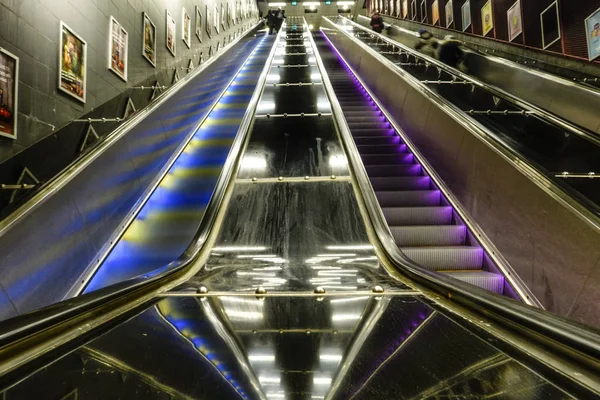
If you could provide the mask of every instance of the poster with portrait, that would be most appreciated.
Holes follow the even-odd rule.
[[[142,54],[145,59],[152,65],[156,68],[156,26],[146,13],[144,11],[143,16],[143,33]]]
[[[169,12],[170,11],[166,11],[166,46],[173,56],[177,55],[176,54],[176,23]]]
[[[522,33],[522,24],[521,15],[522,17],[521,8],[521,1],[517,0],[515,3],[507,12],[508,25],[509,41],[512,41]]]
[[[585,20],[585,24],[587,41],[588,57],[590,61],[597,59],[600,55],[600,8],[597,10]]]
[[[190,47],[191,49],[191,19],[184,7],[182,10],[182,37],[183,41],[189,49]]]
[[[402,5],[402,17],[406,19],[408,15],[408,11],[409,6],[408,4],[408,0],[403,0]]]
[[[209,38],[211,38],[212,32],[212,28],[213,18],[212,13],[208,5],[206,5],[205,14],[206,12],[206,19],[205,30]]]
[[[196,18],[195,23],[195,34],[199,41],[202,42],[202,27],[203,17],[201,13],[200,8],[199,6],[196,6],[195,9]]]
[[[471,14],[470,1],[466,1],[463,5],[461,9],[462,23],[462,31],[466,31],[471,24]]]
[[[0,136],[7,137],[13,139],[17,139],[18,91],[18,84],[19,58],[6,50],[0,47]]]
[[[432,24],[435,25],[439,20],[439,0],[434,0],[434,2],[432,4]]]
[[[86,79],[87,57],[87,44],[84,40],[65,24],[61,20],[60,27],[59,50],[59,90],[64,92],[85,104],[87,91]]]
[[[446,27],[447,28],[449,28],[454,21],[453,6],[453,0],[449,0],[445,7]]]
[[[112,15],[109,21],[109,47],[108,68],[120,78],[127,82],[128,41],[128,33],[118,22]]]
[[[483,36],[486,36],[493,28],[492,4],[491,0],[487,0],[489,1],[481,8],[481,16],[482,22]]]
[[[213,25],[216,32],[218,33],[220,32],[219,23],[220,20],[219,15],[219,10],[217,5],[215,3],[214,8]]]

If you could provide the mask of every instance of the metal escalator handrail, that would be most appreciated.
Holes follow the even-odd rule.
[[[489,92],[495,96],[500,97],[522,109],[529,111],[534,111],[535,115],[554,125],[556,125],[600,147],[600,135],[581,128],[576,125],[508,92],[502,89],[487,84],[478,79],[440,61],[426,54],[420,52],[379,33],[371,31],[359,24],[344,17],[339,17],[344,20],[362,30],[376,36],[382,40],[400,48],[407,52],[424,60],[432,65],[479,87]]]
[[[461,124],[490,148],[502,157],[539,187],[595,230],[600,233],[600,216],[577,200],[575,193],[570,196],[571,189],[559,186],[552,180],[541,172],[539,167],[519,153],[492,131],[474,119],[469,117],[459,108],[424,85],[416,78],[393,63],[342,29],[338,29],[339,33],[346,36],[367,52],[371,54],[413,88],[423,93],[428,99],[441,108],[452,118]],[[321,17],[333,25],[337,25],[333,21],[326,17]],[[358,25],[351,21],[353,25]]]
[[[261,24],[254,24],[237,38],[229,43],[215,56],[206,61],[159,95],[145,107],[137,112],[116,129],[100,140],[96,148],[76,159],[55,176],[43,184],[39,190],[29,199],[4,219],[0,221],[0,237],[13,226],[40,206],[77,176],[88,166],[109,149],[144,119],[177,93],[191,80],[201,73],[218,60],[226,53],[228,49],[234,46],[250,32]]]
[[[90,333],[102,325],[125,313],[150,302],[162,293],[182,283],[195,274],[208,258],[212,249],[212,243],[216,238],[218,225],[224,213],[224,207],[233,188],[234,179],[242,159],[242,150],[246,144],[259,100],[264,89],[271,62],[277,48],[279,33],[275,40],[239,128],[215,189],[194,239],[181,257],[168,265],[143,276],[119,283],[3,322],[0,328],[0,377],[76,338]]]
[[[315,51],[316,62],[321,70],[323,84],[330,101],[335,123],[339,131],[358,188],[366,207],[368,215],[368,222],[372,227],[378,241],[375,245],[380,249],[393,266],[411,279],[453,301],[491,319],[512,330],[516,329],[522,334],[546,347],[551,347],[562,354],[575,352],[577,360],[589,360],[590,356],[600,361],[600,331],[557,316],[546,311],[534,308],[455,279],[426,270],[404,255],[396,244],[386,222],[351,134],[319,53]],[[311,35],[310,40],[314,42]]]
[[[594,94],[600,94],[600,89],[594,86],[584,85],[577,81],[558,75],[543,70],[531,68],[509,59],[499,56],[494,56],[478,49],[468,48],[471,50],[477,52],[478,55],[494,62],[498,62],[506,65],[506,66],[530,73],[555,82],[557,83],[574,87],[580,90],[584,90]],[[384,26],[418,37],[418,32],[390,23],[384,23]],[[524,46],[527,48],[533,50],[538,51],[540,50],[532,47]],[[473,45],[466,40],[462,40],[464,44]],[[369,19],[365,16],[360,15],[359,18],[364,18],[368,20]],[[466,34],[466,32],[458,32],[462,34]],[[486,46],[475,45],[480,47],[484,47]],[[471,36],[468,33],[467,36]]]

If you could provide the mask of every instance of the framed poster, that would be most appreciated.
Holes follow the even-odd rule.
[[[491,0],[488,0],[486,4],[482,7],[481,12],[482,26],[483,32],[483,36],[486,36],[493,28],[492,4]]]
[[[215,29],[216,32],[219,33],[219,19],[220,21],[219,15],[219,11],[217,6],[215,3],[214,8],[214,10],[213,25]]]
[[[203,17],[200,11],[200,7],[196,5],[195,9],[196,11],[195,30],[195,34],[199,41],[202,42],[202,25]]]
[[[128,33],[118,22],[112,15],[109,22],[109,57],[108,68],[124,81],[127,81],[127,77]]]
[[[143,14],[143,36],[142,53],[143,57],[155,67],[156,67],[156,27],[145,11]]]
[[[411,5],[411,20],[417,20],[417,7],[416,0],[412,0]]]
[[[227,26],[230,27],[231,27],[232,23],[232,19],[230,3],[228,2],[226,6],[227,20]]]
[[[439,20],[439,0],[434,0],[434,2],[432,4],[432,24],[435,25]]]
[[[85,104],[87,91],[86,79],[87,57],[87,44],[84,40],[65,24],[61,20],[60,27],[59,50],[59,89]]]
[[[402,11],[402,17],[406,19],[408,15],[408,0],[403,0]]]
[[[540,14],[541,23],[542,43],[544,51],[553,44],[560,40],[561,36],[558,2],[556,0],[547,8]]]
[[[212,18],[212,14],[208,5],[207,4],[205,9],[206,17],[205,30],[209,38],[211,38],[212,33],[212,29],[211,24],[213,23]]]
[[[420,4],[421,18],[421,22],[427,22],[427,7],[426,0],[422,0]]]
[[[517,0],[513,6],[507,11],[508,27],[509,41],[512,41],[522,33],[522,21],[521,16],[522,18],[521,7],[521,1]]]
[[[183,41],[189,49],[190,47],[191,49],[191,19],[184,7],[182,10],[182,37]]]
[[[451,26],[454,21],[453,8],[453,0],[449,0],[445,7],[446,27],[447,29]]]
[[[166,46],[173,56],[177,55],[176,54],[176,22],[172,17],[168,10],[166,12]]]
[[[0,136],[7,137],[13,139],[17,139],[18,106],[19,58],[6,50],[0,47]]]
[[[462,21],[462,30],[466,32],[467,28],[471,25],[471,13],[470,2],[471,1],[467,0],[463,5],[461,9]]]
[[[585,20],[586,35],[587,41],[588,57],[590,61],[597,59],[600,55],[600,8],[597,10]]]
[[[225,13],[225,9],[224,4],[221,3],[220,12],[220,26],[224,29],[226,28],[225,24],[225,20],[226,16]]]

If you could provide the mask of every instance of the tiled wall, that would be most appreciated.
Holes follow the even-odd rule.
[[[217,33],[213,30],[212,40],[203,32],[204,40],[201,44],[194,34],[195,6],[199,6],[206,21],[205,7],[227,2],[224,0],[0,0],[0,46],[20,58],[18,133],[17,139],[0,138],[0,164],[40,140],[48,137],[72,120],[92,111],[118,96],[130,87],[153,81],[153,77],[172,72],[174,67],[186,67],[192,57],[196,66],[202,50],[206,56],[210,45],[214,46],[232,31]],[[58,82],[59,32],[61,19],[88,43],[87,74],[88,93],[86,104],[82,103],[57,90]],[[108,32],[110,16],[114,16],[129,34],[128,82],[124,82],[108,69]],[[141,56],[143,12],[147,12],[157,27],[157,64],[155,68]],[[177,56],[173,57],[165,45],[165,13],[167,8],[177,23]],[[191,50],[183,43],[181,32],[182,11],[184,7],[192,19]],[[229,0],[231,9],[236,5],[236,0]]]

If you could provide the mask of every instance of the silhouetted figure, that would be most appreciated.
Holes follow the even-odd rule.
[[[269,34],[273,34],[273,30],[276,28],[276,17],[273,11],[269,10],[267,16],[266,15],[267,24],[269,28]]]
[[[442,40],[438,40],[429,32],[425,30],[421,30],[419,33],[419,42],[416,44],[415,49],[440,61],[450,66],[458,69],[464,72],[468,71],[467,64],[467,54],[462,50],[460,42],[451,36],[447,36]]]
[[[275,14],[276,18],[276,31],[278,32],[280,29],[282,25],[285,18],[285,14],[284,12],[280,7]]]
[[[383,20],[380,14],[379,15],[379,11],[375,11],[371,18],[370,25],[373,30],[378,33],[382,33],[384,26]]]

